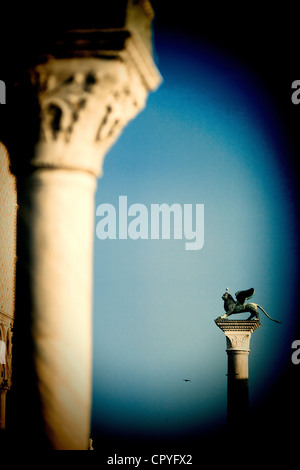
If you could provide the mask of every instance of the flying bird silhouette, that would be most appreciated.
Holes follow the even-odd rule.
[[[191,380],[189,379],[181,379],[186,382],[191,382]]]

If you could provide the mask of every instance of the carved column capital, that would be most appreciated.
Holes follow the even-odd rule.
[[[226,335],[227,351],[232,350],[236,350],[248,352],[250,351],[250,335],[249,333],[243,334],[245,333],[226,333]]]
[[[108,29],[94,29],[96,28],[62,30],[57,33],[44,48],[43,54],[35,55],[26,69],[21,71],[15,81],[13,95],[15,106],[10,127],[14,129],[14,135],[9,137],[8,148],[12,156],[14,170],[17,174],[24,171],[24,159],[30,171],[36,168],[48,168],[80,170],[88,172],[97,176],[101,175],[104,156],[119,136],[125,125],[144,108],[149,91],[155,90],[161,82],[161,77],[152,58],[151,31],[152,19],[149,2],[128,0],[123,25],[116,27],[112,24]]]
[[[103,159],[107,151],[115,141],[126,124],[144,107],[147,96],[147,90],[143,84],[141,78],[120,58],[113,60],[105,58],[69,58],[67,59],[53,59],[44,64],[39,65],[31,70],[31,82],[37,93],[39,108],[40,128],[39,137],[31,163],[35,167],[45,167],[82,170],[92,173],[97,176],[101,175]]]
[[[215,320],[216,325],[224,332],[226,338],[227,352],[232,352],[236,351],[249,353],[250,349],[250,342],[251,334],[262,325],[258,320],[224,320],[219,318]]]

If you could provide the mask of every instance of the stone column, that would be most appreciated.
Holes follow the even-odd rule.
[[[6,429],[6,401],[7,391],[10,390],[12,383],[12,337],[15,308],[15,275],[16,253],[16,223],[17,205],[16,182],[14,177],[11,172],[9,158],[4,146],[0,142],[0,430]]]
[[[31,107],[35,113],[32,118],[30,142],[26,135],[24,148],[12,146],[12,157],[18,178],[18,259],[15,333],[16,357],[16,385],[15,400],[17,404],[16,425],[20,431],[19,441],[25,438],[28,446],[43,448],[75,450],[88,448],[90,433],[91,385],[91,340],[93,239],[94,225],[94,195],[97,177],[101,175],[104,156],[129,120],[144,108],[148,93],[160,84],[160,76],[153,62],[149,43],[152,14],[148,2],[129,2],[124,27],[110,30],[74,30],[65,32],[56,43],[51,54],[44,60],[29,68],[19,85],[32,98]],[[141,32],[138,27],[141,21],[144,26]]]
[[[225,333],[226,338],[228,362],[227,382],[228,386],[227,393],[227,415],[229,427],[236,430],[248,415],[249,411],[248,382],[249,377],[248,368],[248,358],[250,351],[250,339],[253,332],[261,326],[259,320],[231,320],[218,318],[214,321],[220,329]]]

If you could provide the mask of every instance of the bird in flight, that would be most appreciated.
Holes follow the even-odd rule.
[[[181,379],[186,382],[191,382],[191,380],[189,379]]]

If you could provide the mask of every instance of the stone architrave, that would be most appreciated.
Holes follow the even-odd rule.
[[[16,390],[16,421],[31,424],[19,441],[25,438],[27,444],[43,448],[77,450],[88,448],[90,435],[92,340],[92,281],[94,218],[94,195],[98,176],[102,174],[103,159],[107,151],[116,140],[126,124],[144,108],[149,91],[156,89],[162,79],[152,59],[151,42],[152,10],[148,1],[128,1],[124,26],[107,30],[78,30],[66,31],[46,60],[31,66],[26,73],[27,96],[32,96],[33,120],[31,128],[36,139],[23,147],[12,144],[11,150],[18,180],[18,260],[15,340],[18,386]],[[26,356],[26,369],[22,363],[25,351],[32,351],[32,357]],[[24,88],[24,81],[18,85]]]
[[[247,418],[249,410],[248,379],[249,379],[248,358],[250,351],[250,341],[252,333],[262,325],[259,320],[230,320],[217,318],[215,321],[216,325],[224,332],[226,339],[228,361],[227,382],[228,386],[227,395],[227,410],[228,424],[232,429],[236,429]]]

